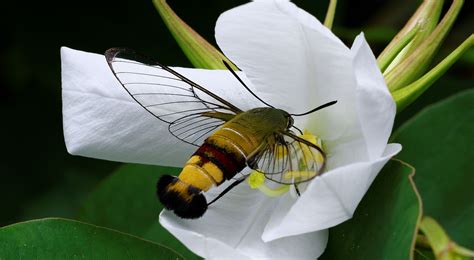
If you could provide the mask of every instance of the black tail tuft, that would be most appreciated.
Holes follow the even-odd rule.
[[[176,215],[182,218],[193,219],[201,217],[207,209],[207,202],[200,189],[180,181],[178,177],[167,175],[163,175],[159,180],[157,184],[157,194],[160,201],[166,209],[173,210]]]
[[[169,175],[162,175],[158,181],[157,186],[157,194],[160,201],[166,209],[173,210],[176,204],[177,206],[179,202],[179,200],[178,199],[167,195],[168,191],[168,186],[174,184],[180,180],[177,177]]]

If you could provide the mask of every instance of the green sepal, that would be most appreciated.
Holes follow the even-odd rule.
[[[390,66],[384,73],[385,80],[390,91],[394,91],[403,87],[404,87],[418,79],[426,70],[437,51],[447,34],[450,30],[463,4],[464,0],[454,0],[451,6],[441,21],[430,35],[407,57],[390,70]]]
[[[223,63],[223,60],[227,61],[235,71],[237,69],[230,60],[227,59],[223,54],[196,32],[182,20],[175,13],[166,2],[166,0],[152,0],[157,10],[176,41],[192,64],[197,68],[214,69],[226,69]]]

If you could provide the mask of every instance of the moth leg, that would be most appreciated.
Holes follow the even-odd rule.
[[[246,176],[243,177],[235,181],[231,184],[215,198],[210,202],[207,204],[208,206],[215,202],[227,193],[236,186],[242,182],[248,177]]]
[[[294,187],[296,192],[299,198],[300,195],[301,196],[300,192],[298,188],[298,186],[295,182]]]

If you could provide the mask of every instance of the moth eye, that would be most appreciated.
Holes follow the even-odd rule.
[[[294,120],[291,116],[288,116],[288,126],[287,127],[289,128],[293,126]]]

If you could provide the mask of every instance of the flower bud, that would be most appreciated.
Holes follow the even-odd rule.
[[[392,92],[398,89],[400,89],[417,80],[427,69],[432,59],[436,53],[447,34],[450,30],[463,4],[463,0],[454,0],[450,8],[442,20],[430,34],[413,49],[411,53],[406,56],[403,60],[399,61],[395,57],[394,66],[390,65],[384,73],[384,76],[388,87]],[[420,32],[423,36],[423,25],[420,28]],[[418,38],[415,36],[412,42],[414,42]],[[413,48],[413,46],[408,45],[409,50]]]
[[[166,25],[190,62],[197,68],[216,69],[226,69],[222,61],[224,60],[235,69],[237,68],[218,50],[190,27],[182,20],[175,13],[166,2],[166,0],[152,0],[155,6]]]
[[[377,59],[378,63],[381,68],[382,72],[386,74],[408,57],[432,32],[438,23],[444,0],[427,0],[422,3],[417,10],[398,34],[394,38],[379,56]]]
[[[437,259],[443,260],[460,259],[458,260],[468,259],[472,259],[474,256],[474,251],[461,247],[451,240],[441,226],[433,219],[429,217],[424,217],[420,224],[420,229],[424,234]]]

